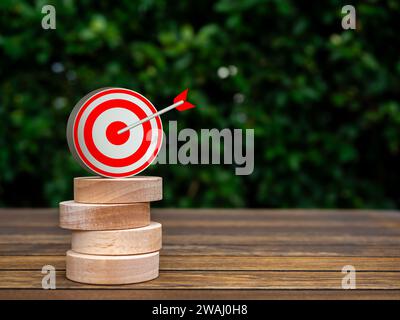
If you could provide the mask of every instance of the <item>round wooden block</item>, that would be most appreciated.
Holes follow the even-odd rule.
[[[162,177],[140,176],[136,176],[129,178],[117,178],[87,177],[82,177],[74,178],[74,199],[76,202],[87,203],[101,203],[105,204],[116,203],[124,203],[147,202],[162,200]]]
[[[155,252],[140,255],[110,256],[89,255],[79,253],[69,250],[66,259],[66,277],[71,280],[81,283],[111,285],[136,283],[151,280],[158,277],[159,267],[159,253]]]
[[[99,255],[127,255],[140,254],[158,251],[161,249],[162,235],[162,228],[160,223],[153,222],[148,226],[134,229],[107,231],[72,231],[72,250],[79,253]]]
[[[60,220],[60,227],[62,228],[74,230],[108,230],[134,228],[146,226],[150,224],[150,203],[116,204],[85,204],[72,201],[66,201],[59,204]]]

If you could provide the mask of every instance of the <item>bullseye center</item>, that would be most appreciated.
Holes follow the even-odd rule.
[[[126,127],[126,124],[120,121],[116,121],[114,122],[113,122],[107,127],[106,132],[106,136],[109,142],[115,145],[119,145],[123,144],[128,140],[130,135],[130,131],[129,130],[124,132],[118,135],[118,131]]]

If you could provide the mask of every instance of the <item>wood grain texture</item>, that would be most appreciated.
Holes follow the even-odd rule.
[[[0,298],[16,299],[20,298],[61,299],[85,298],[132,299],[280,299],[400,299],[400,213],[396,211],[350,210],[300,210],[200,209],[196,210],[180,209],[152,209],[152,219],[163,223],[163,245],[160,258],[160,277],[150,282],[120,286],[94,286],[71,282],[65,278],[65,251],[69,249],[71,239],[69,231],[58,228],[58,214],[56,209],[0,209]],[[57,272],[57,290],[41,290],[41,267],[47,264],[55,265]],[[342,269],[344,265],[353,265],[357,272],[357,290],[341,290]]]
[[[92,284],[115,285],[137,283],[151,280],[157,278],[159,273],[159,253],[156,252],[138,255],[111,256],[87,255],[68,250],[66,256],[66,278],[81,283]],[[64,277],[59,281],[65,281]]]
[[[98,289],[97,286],[90,289],[65,289],[49,290],[27,289],[22,290],[8,289],[0,289],[0,299],[15,300],[35,300],[39,299],[44,300],[84,300],[104,299],[109,300],[113,299],[124,300],[169,300],[173,299],[186,300],[190,300],[194,299],[199,300],[267,300],[298,300],[299,298],[303,300],[400,300],[400,290],[293,290],[285,290],[257,289],[241,290],[221,289],[217,290],[213,289],[204,289],[200,290],[194,289],[170,289],[166,290],[154,289],[129,289],[131,290],[113,288],[112,290]]]
[[[210,209],[195,210],[179,209],[151,209],[152,219],[163,223],[163,255],[250,256],[299,256],[328,257],[332,256],[375,257],[400,257],[400,213],[391,211],[349,210],[236,210]],[[0,210],[0,255],[63,255],[70,247],[70,232],[57,228],[58,216],[56,209],[28,210]],[[34,213],[35,219],[31,219]]]
[[[162,229],[161,224],[152,221],[151,224],[144,227],[124,230],[102,231],[73,231],[71,245],[73,251],[85,254],[104,255],[130,255],[148,253],[158,251],[161,249],[162,235]]]
[[[383,271],[400,272],[400,257],[320,257],[317,259],[314,257],[288,257],[284,256],[280,257],[218,256],[202,256],[190,255],[170,256],[161,254],[160,259],[160,270],[165,271],[199,271],[203,270],[212,271],[300,271],[341,271],[344,265],[353,265],[357,271],[364,271],[379,272]],[[41,269],[43,265],[52,265],[58,270],[65,270],[65,255],[60,256],[0,256],[0,270],[31,270],[33,271]]]
[[[81,203],[108,204],[124,203],[147,202],[157,201],[162,199],[162,177],[140,176],[136,176],[129,178],[116,178],[114,179],[98,177],[82,177],[74,178],[74,200]]]
[[[61,228],[73,230],[109,230],[135,228],[146,226],[150,224],[150,204],[147,202],[142,203],[120,204],[86,204],[73,201],[67,201],[59,203],[59,211],[60,219],[59,223]]]
[[[84,255],[86,260],[77,262],[74,266],[81,268],[73,270],[76,282],[72,282],[65,278],[65,273],[69,279],[72,271],[69,267],[69,255],[67,255],[67,272],[61,271],[57,272],[57,289],[88,289],[95,288],[128,290],[135,289],[157,289],[161,290],[178,289],[183,290],[188,289],[207,290],[248,290],[252,289],[263,290],[269,289],[274,290],[343,290],[342,285],[343,274],[339,271],[313,272],[299,271],[200,271],[162,271],[156,280],[141,283],[129,284],[128,280],[134,282],[142,270],[143,265],[137,270],[133,270],[133,263],[129,258],[137,256],[123,256],[128,257],[126,261],[121,261],[121,257],[111,256],[105,260],[105,256],[95,256],[96,260],[88,260],[89,255]],[[357,272],[356,284],[357,290],[400,290],[400,272]],[[23,287],[29,289],[42,289],[41,282],[43,276],[39,269],[35,272],[15,270],[9,271],[3,270],[0,274],[0,288],[10,289],[8,288]],[[125,280],[128,285],[122,286],[115,285],[114,279],[119,280],[126,277],[130,278]],[[99,272],[103,272],[107,269],[108,275],[103,273],[103,277],[99,278]],[[93,287],[92,283],[105,285]],[[110,258],[116,259],[110,263]],[[111,266],[117,269],[110,270]]]

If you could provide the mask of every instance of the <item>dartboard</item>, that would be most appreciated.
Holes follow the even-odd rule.
[[[142,95],[134,91],[121,88],[102,88],[88,94],[79,101],[74,108],[68,120],[67,131],[67,138],[70,151],[82,167],[93,173],[103,176],[113,178],[133,176],[147,168],[155,158],[160,150],[163,136],[162,125],[159,115],[123,133],[119,133],[120,130],[149,116],[154,115],[157,111],[150,101]]]

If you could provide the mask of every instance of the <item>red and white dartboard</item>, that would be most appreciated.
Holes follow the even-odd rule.
[[[163,136],[162,131],[162,124],[159,115],[126,132],[118,134],[121,129],[158,112],[149,100],[137,92],[121,88],[102,88],[88,94],[77,103],[70,115],[67,127],[67,138],[69,147],[76,160],[86,169],[98,175],[112,178],[133,176],[147,168],[155,158],[160,150]]]

